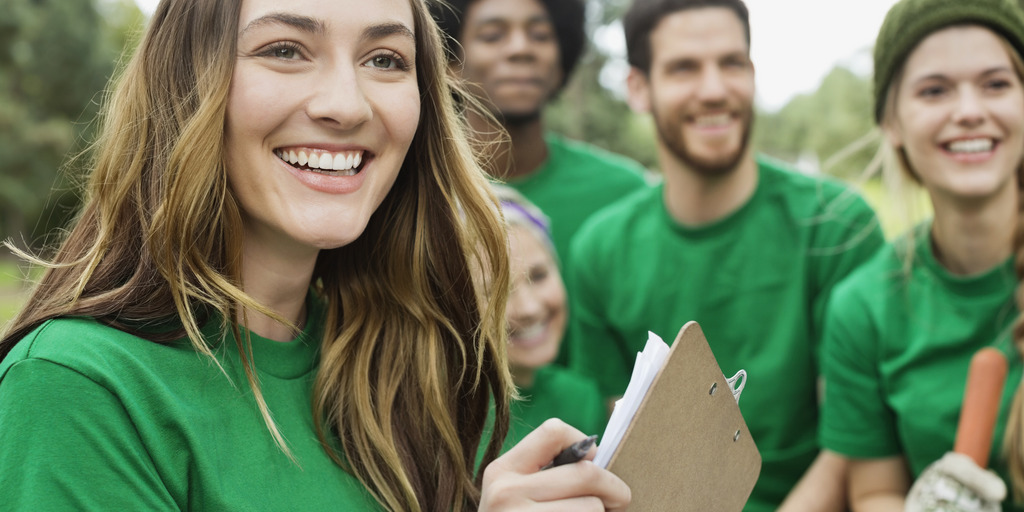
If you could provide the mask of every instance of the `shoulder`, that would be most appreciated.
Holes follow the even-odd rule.
[[[0,365],[0,381],[12,366],[25,361],[45,362],[73,371],[98,382],[131,372],[132,367],[142,368],[154,360],[162,358],[165,351],[182,352],[180,348],[155,343],[103,324],[91,318],[77,317],[49,319],[17,342]]]
[[[789,195],[797,199],[825,204],[842,197],[850,198],[852,202],[861,204],[867,209],[866,204],[858,193],[851,187],[845,183],[831,176],[819,175],[808,175],[798,172],[787,164],[771,157],[760,154],[757,159],[760,176],[766,186],[774,192]]]
[[[833,309],[846,310],[855,303],[866,305],[879,302],[880,292],[890,289],[906,277],[902,265],[903,261],[896,246],[892,243],[886,243],[863,263],[837,284],[832,294]]]
[[[639,182],[643,181],[646,170],[641,164],[623,155],[613,153],[597,146],[584,142],[567,138],[561,135],[549,132],[545,135],[545,139],[550,149],[558,158],[570,160],[577,165],[591,169],[598,168],[605,172],[609,172],[629,180]]]
[[[641,235],[635,228],[660,221],[663,207],[661,197],[663,187],[657,186],[634,191],[617,201],[597,211],[583,223],[573,240],[573,247],[579,246],[594,249],[604,246],[618,246],[628,237]]]

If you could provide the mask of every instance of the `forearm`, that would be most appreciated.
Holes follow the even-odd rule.
[[[889,492],[863,496],[851,504],[851,510],[854,512],[903,512],[905,507],[905,496],[898,493]]]
[[[850,507],[853,512],[903,512],[905,505],[906,495],[910,488],[911,480],[905,459],[901,456],[874,459],[859,459],[851,461],[849,465],[849,484]]]
[[[778,512],[804,512],[808,511],[823,512],[845,512],[847,508],[847,490],[846,485],[848,474],[848,461],[844,458],[830,452],[822,451],[779,508]]]

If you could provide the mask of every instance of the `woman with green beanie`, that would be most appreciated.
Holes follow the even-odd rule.
[[[820,439],[824,448],[850,458],[849,495],[853,511],[946,510],[1021,510],[1006,495],[1006,481],[1020,490],[1019,466],[1020,447],[1004,455],[1001,442],[1004,429],[1013,440],[1024,434],[1019,423],[1005,429],[1021,374],[1020,347],[1024,339],[1019,305],[1013,299],[1019,282],[1014,269],[1024,269],[1024,238],[1015,235],[1023,209],[1020,192],[1024,146],[1024,15],[1015,0],[902,0],[891,9],[881,28],[875,48],[875,116],[884,136],[887,174],[908,178],[926,191],[934,207],[934,217],[889,245],[837,287],[829,303],[822,351],[825,397]],[[952,452],[970,358],[980,349],[990,345],[1002,350],[1011,362],[990,456],[994,471],[979,468],[970,458]]]

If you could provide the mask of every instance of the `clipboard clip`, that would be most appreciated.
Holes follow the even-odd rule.
[[[738,403],[742,392],[747,382],[747,374],[744,369],[740,369],[733,377],[726,379],[735,400]],[[739,381],[738,387],[737,385],[737,381]]]

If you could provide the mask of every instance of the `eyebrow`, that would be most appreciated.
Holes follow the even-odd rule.
[[[251,30],[258,28],[265,25],[281,24],[293,27],[304,32],[316,35],[322,35],[327,31],[322,21],[310,17],[286,13],[274,12],[260,17],[248,23],[240,33],[240,36]]]
[[[322,35],[326,33],[326,26],[322,21],[311,17],[286,13],[275,12],[260,17],[248,23],[240,33],[240,36],[251,30],[267,25],[278,24],[283,24],[314,35]],[[416,40],[413,31],[403,24],[398,22],[386,22],[368,27],[363,31],[362,38],[372,40],[382,39],[390,36],[397,35]]]
[[[984,77],[1003,72],[1012,73],[1014,72],[1012,68],[1005,66],[999,66],[987,69],[979,73],[978,76]],[[934,73],[914,79],[913,83],[915,84],[932,80],[949,80],[949,76],[941,73]]]
[[[372,40],[382,39],[387,37],[396,35],[406,37],[415,41],[415,36],[412,30],[404,24],[397,22],[388,22],[370,26],[363,30],[362,38]]]
[[[481,26],[493,24],[509,25],[519,22],[519,20],[511,20],[505,17],[499,16],[495,16],[483,19],[476,22],[474,26]],[[546,23],[553,24],[554,22],[549,15],[542,14],[537,14],[521,21],[528,25],[533,25],[539,23]]]

